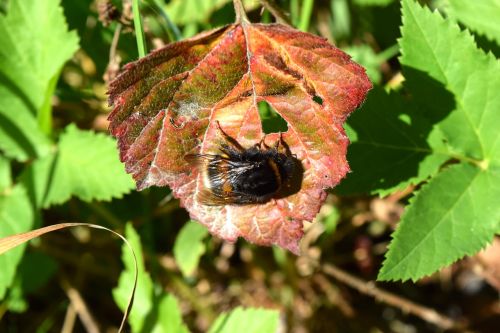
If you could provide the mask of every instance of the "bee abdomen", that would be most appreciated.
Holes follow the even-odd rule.
[[[281,185],[281,178],[275,171],[272,166],[273,161],[270,163],[257,163],[253,165],[249,169],[234,177],[232,184],[234,191],[240,193],[256,197],[263,197],[262,201],[278,191]]]

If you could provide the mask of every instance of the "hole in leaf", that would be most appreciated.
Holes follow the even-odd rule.
[[[262,123],[263,130],[265,134],[280,132],[286,132],[288,129],[287,122],[269,105],[266,101],[262,101],[258,103],[258,107],[259,113]]]
[[[323,101],[321,97],[316,95],[313,97],[313,101],[320,105],[323,105]]]

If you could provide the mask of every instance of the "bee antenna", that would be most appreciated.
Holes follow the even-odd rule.
[[[228,134],[225,133],[221,126],[219,121],[217,120],[215,120],[216,126],[218,133],[227,144],[225,146],[232,147],[237,151],[242,151],[244,150],[235,139],[231,138]]]
[[[218,130],[223,131],[220,125],[220,122],[217,120],[215,120],[216,126]]]

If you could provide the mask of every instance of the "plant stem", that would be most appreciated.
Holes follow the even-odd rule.
[[[288,14],[285,13],[274,1],[270,0],[260,0],[260,2],[264,8],[266,8],[276,19],[279,23],[287,24],[288,25],[292,25]]]
[[[165,20],[167,27],[167,32],[171,41],[178,41],[182,39],[183,38],[182,34],[176,24],[172,22],[172,21],[159,0],[147,0],[150,6],[154,7],[156,11],[158,11],[161,17]]]
[[[250,23],[250,22],[247,16],[243,5],[241,0],[233,0],[236,16],[236,23],[239,24],[245,24]]]
[[[399,44],[394,44],[376,55],[377,60],[379,63],[383,63],[395,56],[400,52]]]
[[[297,27],[299,22],[299,0],[291,0],[290,3],[290,10],[291,20],[294,27]]]
[[[139,0],[132,0],[132,6],[135,32],[138,51],[139,57],[140,58],[144,57],[146,55],[147,51],[145,43],[144,32],[141,19],[139,7]]]
[[[309,27],[311,15],[312,15],[312,11],[314,6],[314,0],[304,0],[302,5],[300,17],[300,21],[298,25],[298,29],[307,32]]]

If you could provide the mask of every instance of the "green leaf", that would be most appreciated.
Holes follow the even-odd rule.
[[[499,19],[500,15],[500,0],[483,0],[479,1],[461,0],[449,0],[449,15],[456,18],[474,31],[485,36],[500,45],[500,23]]]
[[[152,296],[153,298],[153,284],[149,275],[145,270],[142,248],[139,236],[130,223],[125,226],[125,236],[134,250],[137,259],[138,269],[138,277],[137,286],[134,298],[134,304],[128,318],[128,320],[133,332],[140,332],[144,325],[147,316],[153,307]],[[133,287],[135,267],[133,258],[127,245],[123,243],[122,250],[122,261],[125,267],[120,276],[118,286],[112,290],[113,298],[118,306],[123,311],[126,309],[129,297]]]
[[[5,157],[6,156],[0,155],[0,193],[1,193],[6,189],[12,185],[10,160]]]
[[[195,221],[188,221],[180,231],[176,239],[173,250],[175,259],[184,277],[191,276],[195,271],[198,265],[200,258],[205,252],[206,248],[203,239],[208,235],[208,229]]]
[[[2,71],[2,79],[11,83],[16,92],[26,98],[28,103],[36,110],[41,107],[44,101],[45,93],[50,81],[59,71],[65,62],[70,59],[78,47],[78,37],[75,32],[69,32],[59,1],[51,0],[25,0],[21,1],[10,1],[7,16],[0,16],[0,61],[0,67]]]
[[[145,332],[160,333],[164,332],[181,333],[185,333],[189,332],[183,323],[181,314],[178,303],[174,296],[164,293],[154,297],[153,283],[150,276],[145,269],[142,248],[139,236],[130,223],[127,223],[125,230],[125,235],[135,252],[138,263],[138,271],[139,273],[134,301],[134,305],[129,315],[128,320],[133,332]],[[113,297],[119,308],[124,311],[127,305],[128,300],[133,287],[135,267],[134,262],[128,247],[124,244],[122,247],[122,260],[125,266],[124,270],[120,276],[118,285],[113,291]]]
[[[29,231],[33,225],[35,217],[30,202],[29,198],[25,190],[22,186],[16,186],[6,193],[0,193],[0,238],[20,233]],[[24,244],[13,249],[0,256],[0,265],[1,269],[0,280],[0,300],[4,297],[6,291],[13,281],[17,267],[22,257],[26,244]]]
[[[342,49],[351,56],[354,61],[360,64],[365,68],[368,75],[371,81],[375,83],[379,83],[382,78],[380,70],[380,61],[376,54],[370,46],[362,44],[364,45],[352,45]]]
[[[135,186],[129,175],[125,173],[123,166],[118,159],[115,141],[107,135],[81,130],[74,125],[69,125],[61,136],[57,152],[35,161],[22,175],[22,181],[30,191],[30,195],[37,206],[45,208],[53,204],[61,204],[74,195],[85,201],[96,200],[110,200],[129,192]]]
[[[9,291],[7,302],[8,307],[10,311],[23,312],[28,308],[29,304],[25,298],[27,295],[36,291],[45,285],[56,272],[58,265],[56,261],[43,253],[34,252],[32,253],[27,253],[23,258],[17,270],[14,282]]]
[[[436,123],[435,127],[442,131],[453,154],[461,163],[450,167],[433,178],[410,202],[390,245],[379,279],[385,280],[416,279],[434,272],[440,268],[464,256],[473,254],[488,244],[500,226],[500,207],[497,202],[500,192],[500,132],[497,128],[500,120],[500,95],[500,66],[497,60],[477,49],[473,39],[467,31],[461,31],[456,24],[445,20],[437,13],[432,13],[411,0],[404,0],[403,5],[403,37],[400,42],[402,47],[402,62],[405,66],[406,85],[410,87],[414,100],[425,107],[427,116]]]
[[[351,33],[351,15],[348,0],[335,0],[330,2],[330,6],[332,15],[330,24],[331,28],[331,33],[337,41],[343,39],[348,38]],[[367,48],[371,50],[368,46]],[[361,63],[363,66],[365,64]],[[354,61],[358,62],[357,60]]]
[[[401,220],[400,224],[395,232],[378,279],[383,280],[415,280],[434,272],[444,265],[448,265],[465,255],[472,255],[486,246],[492,239],[499,226],[500,216],[500,210],[498,206],[498,199],[500,195],[500,167],[495,167],[488,171],[482,170],[470,164],[462,163],[447,168],[423,187],[415,197],[411,199],[411,203]]]
[[[71,57],[78,47],[78,36],[73,32],[68,32],[63,13],[58,1],[50,0],[26,0],[22,1],[10,1],[7,15],[0,15],[0,82],[0,149],[4,150],[7,156],[23,161],[31,157],[41,156],[48,152],[49,142],[38,127],[37,114],[43,109],[46,113],[48,108],[44,106],[47,91],[51,88],[50,83],[58,74],[64,63]],[[42,115],[43,120],[47,122],[46,115]]]
[[[4,82],[0,71],[0,149],[4,152],[7,157],[21,161],[29,160],[27,159],[46,155],[50,150],[50,141],[40,130],[36,119],[25,102],[13,92],[9,90],[9,83]]]
[[[151,333],[188,333],[189,331],[185,324],[184,324],[182,320],[182,316],[178,302],[176,298],[173,295],[167,294],[161,297],[159,301],[158,310],[158,319]]]
[[[493,158],[500,159],[500,144],[498,126],[500,122],[500,93],[500,63],[490,54],[486,54],[477,48],[471,35],[466,31],[462,31],[452,21],[443,19],[437,11],[433,13],[410,0],[404,0],[403,5],[403,23],[401,45],[402,52],[401,63],[405,66],[404,71],[407,81],[405,85],[409,87],[417,102],[425,106],[428,111],[427,116],[435,122],[439,122],[439,126],[450,146],[456,153],[478,161],[486,161]]]
[[[352,143],[348,151],[348,159],[352,171],[348,176],[335,190],[342,194],[363,193],[377,193],[381,195],[387,195],[398,189],[403,189],[411,184],[417,184],[437,173],[441,164],[450,158],[446,150],[441,133],[433,129],[431,125],[411,103],[405,102],[399,94],[393,92],[389,94],[380,88],[371,91],[363,108],[354,113],[348,120],[348,134]]]
[[[245,308],[239,307],[228,313],[225,313],[219,316],[209,330],[209,333],[231,333],[235,332],[256,333],[270,333],[277,332],[279,320],[279,311],[259,308]]]

